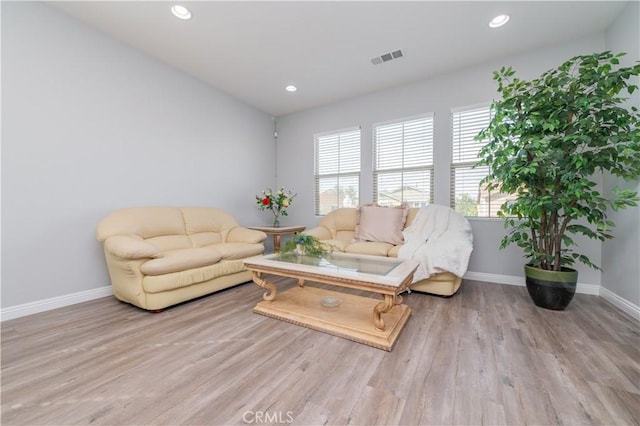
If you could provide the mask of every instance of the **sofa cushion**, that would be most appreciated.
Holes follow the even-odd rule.
[[[322,240],[321,242],[324,247],[329,251],[344,252],[346,248],[350,243],[346,241],[340,240],[336,240],[330,239],[332,240]]]
[[[227,235],[227,243],[251,243],[260,244],[264,242],[267,238],[267,234],[261,231],[240,227],[236,227],[231,229]]]
[[[163,235],[149,238],[144,241],[149,243],[159,248],[163,251],[167,251],[192,248],[194,246],[188,236],[184,235]]]
[[[234,274],[246,271],[243,260],[222,260],[214,264],[171,273],[143,277],[142,286],[145,292],[150,293],[154,293],[169,292],[176,289],[186,287],[208,281]]]
[[[237,243],[222,243],[220,244],[215,244],[204,247],[220,254],[222,258],[226,260],[237,259],[243,259],[247,257],[263,254],[264,248],[263,244]]]
[[[190,234],[189,237],[194,247],[202,247],[223,242],[222,238],[222,234],[214,232],[201,232],[199,233]]]
[[[392,244],[381,242],[357,242],[348,245],[345,249],[345,252],[349,253],[382,256],[388,256],[388,252],[394,247]]]
[[[402,233],[409,209],[407,203],[397,207],[383,207],[376,205],[365,205],[360,207],[358,211],[355,235],[353,242],[364,241],[383,242],[395,245],[404,244],[404,239]]]
[[[397,258],[398,256],[399,251],[402,246],[403,245],[396,245],[391,248],[387,254],[388,257],[392,257]]]
[[[191,248],[187,249],[170,250],[163,253],[164,257],[156,259],[152,259],[140,265],[140,271],[147,275],[159,275],[171,273],[209,265],[219,262],[222,258],[221,254],[213,250],[202,248]]]

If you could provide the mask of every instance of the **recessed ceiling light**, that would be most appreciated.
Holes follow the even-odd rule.
[[[183,20],[187,20],[191,18],[191,12],[186,7],[179,5],[175,5],[171,7],[171,12],[178,18]]]
[[[293,92],[297,91],[297,87],[293,85],[289,85],[285,87],[285,90],[289,92]]]
[[[495,17],[489,22],[489,26],[492,28],[497,28],[502,26],[508,22],[511,16],[503,14]]]

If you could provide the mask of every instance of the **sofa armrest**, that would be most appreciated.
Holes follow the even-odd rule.
[[[242,227],[235,227],[228,232],[227,238],[227,242],[232,243],[261,243],[266,240],[267,236],[264,232],[250,229]]]
[[[134,259],[157,258],[162,257],[161,249],[141,239],[128,236],[113,236],[106,239],[104,243],[105,249],[117,257],[124,259]]]
[[[319,240],[330,240],[332,239],[332,235],[329,229],[326,228],[322,226],[320,226],[307,230],[304,231],[303,234],[315,237]]]

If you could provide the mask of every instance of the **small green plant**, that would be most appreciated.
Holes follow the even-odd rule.
[[[500,215],[509,231],[501,242],[501,249],[512,243],[522,248],[531,266],[546,270],[559,271],[577,261],[599,270],[586,255],[574,252],[576,244],[572,236],[578,234],[603,241],[612,238],[610,231],[614,224],[607,216],[607,209],[617,210],[636,205],[640,199],[635,191],[614,189],[609,198],[599,192],[596,172],[607,173],[630,180],[637,180],[640,175],[640,115],[635,105],[624,109],[621,92],[633,93],[638,87],[628,82],[640,74],[640,63],[627,67],[618,66],[620,55],[607,52],[578,56],[530,81],[514,78],[514,70],[504,67],[493,74],[503,99],[493,102],[494,116],[488,127],[476,137],[477,141],[488,141],[480,152],[480,165],[490,166],[490,174],[482,183],[503,193],[517,194],[517,198],[502,205]]]
[[[281,253],[285,254],[295,252],[299,254],[314,257],[321,257],[333,251],[328,249],[316,238],[312,236],[299,233],[296,233],[294,237],[288,240],[281,249]]]

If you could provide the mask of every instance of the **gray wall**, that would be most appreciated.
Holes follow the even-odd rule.
[[[207,205],[224,207],[243,224],[265,223],[265,214],[256,210],[252,195],[275,184],[273,166],[275,162],[271,118],[218,90],[135,51],[42,4],[27,2],[2,2],[2,298],[0,306],[4,308],[109,285],[100,244],[94,238],[96,222],[116,208],[139,205]],[[300,193],[284,224],[316,225],[318,218],[313,215],[313,134],[360,125],[363,139],[362,202],[372,201],[372,123],[435,111],[436,203],[449,204],[449,108],[487,102],[497,95],[491,72],[503,65],[513,65],[521,78],[530,78],[574,55],[608,49],[633,52],[638,59],[638,3],[633,1],[606,34],[511,57],[278,119],[278,183]],[[597,263],[603,264],[604,274],[580,267],[580,283],[599,284],[635,304],[640,305],[640,230],[640,208],[613,214],[618,224],[615,240],[602,245],[592,241],[583,242],[583,250]],[[503,230],[500,220],[472,219],[476,246],[468,269],[472,272],[521,277],[522,259],[519,249],[497,250]],[[603,188],[607,191],[620,182],[605,176]],[[638,183],[623,183],[640,189]],[[638,103],[638,93],[631,102]]]
[[[278,182],[300,194],[285,223],[314,226],[319,219],[314,216],[313,203],[314,182],[312,172],[314,168],[313,134],[360,125],[362,130],[362,153],[361,198],[363,204],[372,201],[372,124],[378,122],[434,111],[435,203],[449,205],[450,119],[450,108],[489,102],[497,96],[496,85],[492,78],[492,72],[505,64],[512,66],[520,78],[532,78],[577,54],[585,54],[604,50],[605,42],[604,33],[592,37],[482,64],[472,68],[450,73],[411,84],[352,99],[311,110],[278,118]],[[515,246],[501,251],[497,246],[504,232],[502,222],[496,219],[471,219],[475,242],[469,268],[471,272],[509,276],[523,276],[521,251]],[[598,241],[580,240],[581,248],[598,265],[601,261],[601,245]],[[600,272],[579,265],[579,283],[599,285],[601,281]]]
[[[255,223],[264,218],[255,208],[254,194],[274,182],[275,155],[271,117],[195,79],[151,59],[40,3],[24,2],[2,2],[2,307],[14,306],[109,285],[101,247],[95,238],[95,227],[99,220],[117,208],[141,205],[200,205],[221,207],[233,214],[243,224]]]
[[[613,234],[616,239],[608,241],[603,244],[603,275],[602,286],[612,292],[635,305],[640,307],[640,208],[632,208],[617,212],[612,212],[610,217],[616,224]],[[606,48],[616,52],[627,52],[627,56],[623,57],[622,64],[628,66],[640,60],[640,2],[629,2],[626,8],[606,33]],[[630,188],[640,192],[640,182],[626,182],[607,175],[604,180],[606,193],[610,194],[613,187],[617,186],[625,188]],[[636,91],[628,100],[628,105],[640,106],[640,91]],[[640,86],[640,78],[636,78],[635,84]]]

